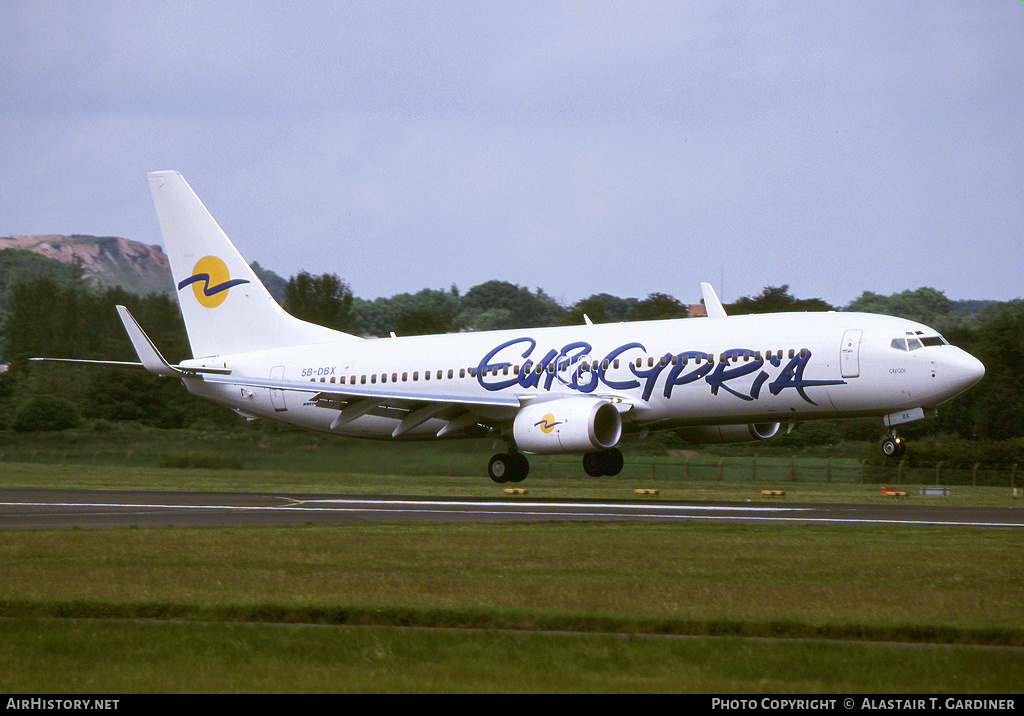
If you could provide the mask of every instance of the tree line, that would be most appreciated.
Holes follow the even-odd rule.
[[[234,424],[239,418],[226,409],[188,396],[178,381],[158,379],[145,371],[31,362],[27,358],[38,356],[106,360],[138,360],[113,307],[126,305],[169,361],[177,362],[190,357],[186,333],[175,299],[163,294],[138,296],[117,288],[99,290],[84,281],[78,268],[43,259],[8,260],[6,251],[0,266],[0,360],[10,367],[0,374],[0,429],[26,427],[18,422],[19,410],[32,400],[41,414],[72,413],[68,420],[117,421],[130,420],[158,427]],[[426,289],[368,301],[354,296],[348,285],[334,274],[313,275],[302,271],[274,290],[285,309],[299,318],[361,336],[413,335],[465,331],[583,324],[585,317],[595,323],[687,317],[690,306],[667,294],[653,293],[642,299],[596,294],[564,307],[543,291],[495,280],[472,287],[467,291]],[[793,311],[863,311],[905,317],[938,328],[948,340],[980,358],[988,370],[982,384],[940,408],[939,418],[906,427],[908,436],[944,436],[951,439],[1001,441],[1024,438],[1024,299],[1005,302],[954,302],[935,289],[921,288],[887,296],[866,292],[845,307],[835,307],[820,299],[798,299],[784,286],[766,288],[759,294],[725,305],[729,315]],[[862,426],[806,426],[805,434],[816,440],[870,439]],[[873,423],[869,431],[880,434],[881,428]],[[49,401],[45,410],[37,403]]]

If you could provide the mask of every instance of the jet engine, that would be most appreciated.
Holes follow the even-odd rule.
[[[622,419],[616,407],[608,401],[582,398],[567,398],[529,405],[520,410],[513,423],[513,436],[516,447],[523,452],[537,454],[573,452],[586,452],[609,449],[616,445],[622,433]]]
[[[761,423],[757,424],[697,426],[682,428],[675,431],[679,436],[686,441],[703,444],[716,444],[754,442],[772,437],[780,430],[780,423]]]

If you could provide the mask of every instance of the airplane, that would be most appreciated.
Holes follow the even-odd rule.
[[[529,472],[528,455],[579,453],[587,475],[617,475],[623,467],[621,436],[671,429],[689,442],[712,444],[762,441],[805,421],[881,417],[889,432],[881,450],[896,458],[906,449],[895,428],[937,415],[937,406],[972,387],[985,375],[982,363],[923,324],[895,317],[851,312],[787,313],[729,316],[709,283],[700,284],[708,317],[666,320],[571,326],[365,339],[291,317],[275,301],[179,172],[159,171],[148,177],[193,357],[171,366],[124,306],[116,308],[143,367],[158,375],[180,379],[190,393],[226,406],[248,419],[268,419],[334,435],[390,440],[417,440],[492,437],[508,446],[488,460],[488,476],[497,483],[521,482]]]

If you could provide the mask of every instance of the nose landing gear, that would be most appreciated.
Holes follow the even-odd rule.
[[[906,446],[904,442],[896,435],[895,431],[892,431],[891,437],[885,440],[882,445],[882,451],[885,456],[895,459],[900,457],[904,454]]]

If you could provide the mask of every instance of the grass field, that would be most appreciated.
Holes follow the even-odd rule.
[[[256,528],[0,531],[0,690],[11,692],[701,692],[1019,692],[1024,674],[1024,579],[1020,577],[1021,531],[1001,528],[551,522],[535,524],[373,524]],[[0,465],[3,487],[110,488],[484,495],[504,494],[485,478],[446,475],[336,472],[322,469],[185,469],[119,465],[29,464],[8,459]],[[534,498],[636,498],[633,488],[654,486],[660,499],[755,500],[764,481],[659,479],[647,473],[600,479],[533,475],[523,484]],[[770,485],[786,490],[786,501],[886,502],[877,485],[804,479]],[[1016,505],[1007,488],[963,486],[947,497],[910,497],[904,504]]]
[[[291,431],[234,430],[230,431],[166,430],[116,425],[107,431],[64,431],[53,434],[0,432],[0,464],[28,464],[106,468],[175,467],[191,470],[204,468],[260,472],[273,471],[418,477],[484,477],[487,461],[496,448],[492,440],[437,442],[384,443]],[[632,440],[623,446],[627,458],[621,477],[632,480],[741,482],[937,484],[1010,487],[1018,482],[1015,465],[997,469],[956,470],[941,467],[914,468],[878,461],[878,447],[864,442],[818,447],[813,454],[790,455],[768,445],[758,446],[765,454],[748,454],[749,446],[723,446],[717,454],[667,450],[656,442]],[[530,479],[577,480],[583,476],[578,455],[531,456]]]

